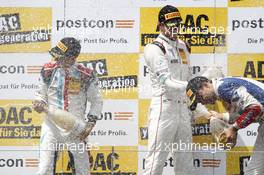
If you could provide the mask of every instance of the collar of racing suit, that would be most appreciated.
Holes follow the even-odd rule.
[[[168,38],[164,35],[161,33],[160,33],[158,37],[159,38],[164,41],[168,44],[172,46],[177,46],[178,42],[178,40],[174,41]]]

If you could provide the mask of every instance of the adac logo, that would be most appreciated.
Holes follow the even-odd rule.
[[[33,74],[39,74],[41,70],[42,66],[38,65],[0,65],[0,74],[26,74],[24,73]]]
[[[14,159],[0,158],[0,168],[20,168],[18,167],[34,168],[38,167],[39,161],[38,159],[29,158],[23,159]]]
[[[253,78],[256,79],[261,82],[264,82],[263,77],[264,79],[264,73],[263,69],[264,61],[247,61],[245,67],[243,77],[249,78]]]
[[[200,14],[196,17],[192,14],[187,14],[184,21],[182,22],[182,26],[179,31],[178,38],[188,43],[192,46],[225,46],[226,44],[226,40],[225,29],[223,26],[217,27],[210,26],[208,25],[211,19],[210,20],[210,15],[204,14]],[[141,46],[145,46],[148,44],[153,42],[158,36],[158,34],[150,33],[142,33],[141,36]]]
[[[10,44],[25,43],[38,42],[49,41],[50,39],[50,31],[46,30],[39,30],[25,31],[21,31],[22,27],[21,21],[19,13],[14,13],[12,14],[4,14],[0,15],[0,45]]]
[[[18,30],[22,29],[21,28],[20,18],[18,13],[13,13],[15,14],[4,14],[0,16],[0,32],[8,32]]]
[[[70,19],[63,21],[65,20],[57,20],[56,23],[56,27],[57,31],[58,31],[64,28],[84,29],[103,29],[120,28],[126,28],[124,29],[134,28],[134,26],[135,20],[131,19],[119,19],[115,20],[109,19],[105,20],[101,19],[94,20],[96,19],[92,19],[82,18],[84,19],[80,19],[74,20]]]
[[[97,120],[120,120],[122,121],[133,120],[134,113],[132,112],[125,111],[121,111],[119,112],[105,112],[101,113],[101,116],[97,118],[99,119]]]
[[[77,62],[85,66],[86,67],[91,69],[95,71],[98,77],[105,76],[109,75],[108,74],[108,71],[106,61],[106,59],[100,59],[96,60],[88,61],[83,61]]]
[[[9,106],[11,107],[7,108],[0,107],[0,139],[6,138],[7,139],[16,139],[14,138],[21,139],[39,139],[40,137],[40,133],[41,127],[33,124],[32,112],[33,112],[31,108],[28,106],[23,106],[19,108],[15,106]]]

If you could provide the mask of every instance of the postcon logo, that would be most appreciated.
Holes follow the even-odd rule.
[[[257,19],[250,19],[252,20],[244,19],[239,19],[241,20],[236,19],[232,20],[232,31],[234,31],[246,29],[252,29],[250,30],[257,29],[264,29],[264,18],[261,18],[261,17]]]
[[[58,32],[64,28],[73,29],[104,29],[123,28],[125,29],[134,28],[134,26],[135,20],[131,19],[119,19],[115,20],[109,19],[100,19],[94,20],[96,19],[89,19],[85,18],[81,19],[78,19],[74,20],[70,19],[66,20],[57,20],[56,23],[56,28]]]
[[[200,167],[207,168],[219,168],[221,164],[221,160],[219,159],[199,159],[195,158],[197,159],[193,159],[193,164],[195,168],[202,168]],[[170,168],[174,167],[174,161],[173,157],[169,157],[169,159],[168,157],[164,164],[164,168],[167,167],[172,167]],[[144,157],[143,162],[143,171],[145,168],[146,161]]]
[[[50,31],[46,29],[42,29],[26,31],[21,31],[22,26],[21,22],[20,15],[19,13],[15,13],[11,14],[4,14],[0,16],[0,45],[5,45],[23,43],[42,42],[46,41],[50,41]]]
[[[14,159],[0,158],[0,168],[24,168],[22,167],[29,168],[34,168],[38,167],[39,161],[38,159],[30,158],[23,159],[21,158],[22,159],[17,158],[19,159]]]
[[[42,66],[40,65],[26,65],[28,66],[24,65],[0,65],[0,74],[26,74],[24,73],[33,74],[39,74],[41,70]]]
[[[101,113],[100,117],[98,117],[98,120],[103,120],[107,121],[112,120],[120,120],[118,121],[122,120],[121,121],[133,120],[134,113],[133,112],[125,111],[120,111],[118,112],[105,112]]]

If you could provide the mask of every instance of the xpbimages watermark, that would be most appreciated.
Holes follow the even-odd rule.
[[[164,150],[160,150],[158,151],[173,152],[195,152],[202,151],[214,153],[219,152],[217,151],[231,150],[232,146],[231,148],[232,144],[230,143],[225,144],[221,143],[185,143],[180,140],[179,142],[171,143],[164,143]]]

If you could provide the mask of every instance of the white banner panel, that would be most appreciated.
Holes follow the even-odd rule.
[[[55,39],[57,40],[61,39],[61,33],[65,32],[65,36],[70,36],[75,37],[81,41],[82,47],[81,53],[135,53],[139,51],[139,17],[140,13],[138,8],[97,8],[90,8],[87,11],[87,7],[83,6],[79,6],[75,5],[74,7],[70,6],[66,6],[65,10],[66,14],[65,19],[58,18],[54,19],[56,24],[55,25],[56,31],[59,35],[54,35]]]
[[[104,105],[102,114],[97,123],[91,134],[90,138],[89,138],[91,142],[100,146],[137,146],[138,142],[138,133],[136,132],[138,127],[138,104],[137,100],[104,100]]]
[[[228,53],[263,53],[264,43],[264,12],[263,8],[228,8],[228,24],[229,28],[228,41]]]
[[[258,132],[258,128],[259,124],[257,123],[253,123],[255,124],[251,124],[247,127],[243,129],[239,130],[238,135],[237,143],[236,146],[254,146],[257,136]]]
[[[26,53],[28,54],[22,53],[12,53],[8,54],[0,54],[1,59],[0,66],[0,73],[1,77],[0,81],[1,99],[34,99],[34,95],[35,91],[38,87],[38,81],[40,73],[41,67],[51,59],[48,53]]]
[[[220,152],[212,153],[216,151],[214,150],[208,150],[208,152],[194,152],[194,162],[193,160],[196,175],[221,175],[225,174],[226,168],[226,153],[224,152]],[[139,175],[143,174],[145,167],[146,162],[145,158],[147,154],[147,147],[141,146],[139,147],[138,160],[138,173]],[[168,157],[164,164],[163,175],[169,175],[174,174],[174,162],[173,158],[170,153],[169,153]]]
[[[0,147],[0,172],[1,174],[5,174],[16,175],[16,174],[23,175],[35,175],[38,169],[39,159],[39,152],[36,147],[7,147],[9,148],[4,147]]]

